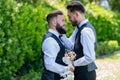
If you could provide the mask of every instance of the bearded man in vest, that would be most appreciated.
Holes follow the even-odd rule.
[[[62,74],[67,70],[68,70],[68,68],[65,67],[67,66],[62,60],[63,56],[64,58],[65,52],[65,47],[61,41],[60,42],[59,36],[62,34],[66,34],[65,25],[65,21],[64,16],[62,12],[58,10],[57,10],[50,12],[47,16],[46,18],[49,26],[49,28],[48,32],[44,35],[42,45],[42,52],[43,64],[44,68],[42,74],[42,79],[40,80],[60,80],[63,78],[59,75]],[[74,68],[72,67],[70,68],[69,69],[69,70],[73,72],[74,70]]]

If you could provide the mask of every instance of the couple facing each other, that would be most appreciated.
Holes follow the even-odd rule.
[[[72,34],[69,38],[66,37],[65,22],[64,16],[62,12],[58,10],[51,12],[47,15],[46,19],[48,23],[49,27],[49,28],[48,32],[44,35],[42,45],[42,52],[43,64],[44,68],[42,74],[42,79],[40,80],[60,80],[63,78],[59,75],[62,74],[69,68],[66,68],[67,65],[63,62],[62,58],[64,57],[66,48],[75,52],[76,56],[75,60],[73,61],[71,61],[74,67],[70,67],[69,70],[74,73],[74,80],[96,80],[96,73],[95,69],[97,68],[94,62],[95,58],[96,37],[96,35],[95,31],[93,27],[90,23],[85,17],[85,9],[81,2],[77,1],[74,1],[67,5],[67,13],[69,21],[70,21],[75,28],[75,29]],[[60,37],[58,36],[63,35]]]

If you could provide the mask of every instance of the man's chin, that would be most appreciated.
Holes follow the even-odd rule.
[[[74,27],[78,26],[76,24],[72,24],[73,28]]]
[[[66,31],[60,31],[62,32],[58,32],[61,34],[66,34]]]
[[[70,22],[72,23],[72,26],[76,27],[77,25],[77,21]]]
[[[76,27],[78,25],[76,23],[72,23],[72,26]]]

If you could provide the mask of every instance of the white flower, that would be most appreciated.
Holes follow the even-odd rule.
[[[74,80],[74,73],[70,71],[70,67],[73,67],[71,61],[73,61],[74,60],[76,56],[74,52],[70,51],[66,54],[65,55],[62,59],[64,63],[68,65],[66,68],[65,66],[66,70],[63,74],[60,75],[64,78],[60,80]]]

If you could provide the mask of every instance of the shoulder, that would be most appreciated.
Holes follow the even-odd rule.
[[[81,32],[81,36],[85,38],[94,40],[95,38],[95,37],[94,33],[92,29],[88,27],[87,27],[83,28],[83,30]]]
[[[42,46],[42,50],[44,51],[45,50],[49,50],[57,48],[59,45],[55,39],[51,37],[47,38],[43,41]]]
[[[94,33],[92,29],[88,27],[84,27],[81,32],[81,34],[94,34]]]
[[[43,42],[43,46],[45,44],[49,45],[50,44],[56,44],[57,43],[55,39],[51,37],[46,38]]]

